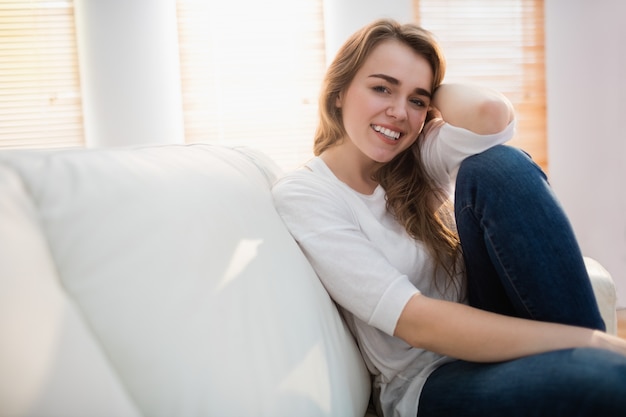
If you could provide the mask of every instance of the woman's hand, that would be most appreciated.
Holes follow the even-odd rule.
[[[606,333],[601,331],[595,330],[592,335],[590,347],[595,347],[610,350],[614,352],[626,355],[626,341],[623,339]]]
[[[441,113],[441,117],[448,123],[454,126],[467,129],[475,133],[484,135],[498,133],[505,129],[514,118],[514,110],[512,105],[506,97],[497,91],[477,86],[464,84],[442,84],[435,92],[431,104],[433,108]]]

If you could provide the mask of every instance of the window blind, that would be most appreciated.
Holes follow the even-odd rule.
[[[0,148],[27,147],[56,147],[75,146],[83,143],[83,127],[73,5],[71,1],[0,0]]]
[[[509,143],[527,151],[540,166],[547,170],[545,71],[544,60],[544,21],[542,0],[413,0],[417,23],[434,33],[442,45],[448,64],[445,82],[469,82],[494,88],[505,94],[515,106],[518,121],[516,137]]]
[[[317,121],[317,106],[319,89],[325,69],[322,0],[268,0],[261,2],[255,0],[225,1],[218,6],[203,0],[178,0],[177,5],[185,131],[186,142],[207,142],[239,146],[247,146],[262,150],[285,169],[292,169],[312,155],[312,140]]]

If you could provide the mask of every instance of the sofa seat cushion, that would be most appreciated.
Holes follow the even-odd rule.
[[[35,212],[42,239],[46,242],[58,282],[48,282],[44,285],[57,285],[75,305],[94,344],[98,346],[124,392],[143,416],[364,416],[369,394],[369,378],[356,346],[334,306],[274,209],[268,187],[277,171],[271,162],[253,151],[202,144],[103,150],[74,150],[35,152],[2,152],[0,164],[18,175]],[[85,366],[85,376],[95,371],[89,366]]]

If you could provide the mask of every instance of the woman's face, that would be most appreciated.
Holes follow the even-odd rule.
[[[341,110],[344,127],[348,137],[340,144],[352,152],[359,152],[372,162],[379,163],[388,162],[415,142],[424,125],[432,94],[431,89],[433,74],[428,61],[409,47],[397,40],[386,40],[377,45],[372,51],[347,88],[338,98],[336,104]]]

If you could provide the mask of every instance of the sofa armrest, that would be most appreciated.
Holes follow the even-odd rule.
[[[609,272],[597,261],[588,257],[584,258],[585,263],[602,317],[606,325],[606,332],[615,335],[617,334],[617,316],[616,309],[617,297],[615,285]]]

